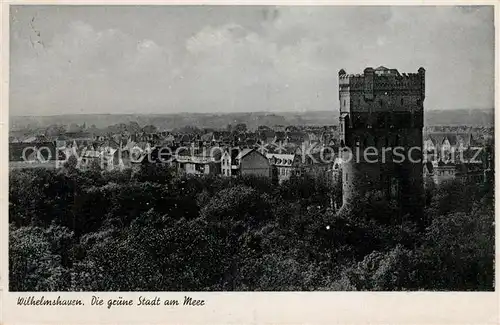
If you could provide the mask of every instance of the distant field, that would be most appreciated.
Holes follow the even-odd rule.
[[[87,127],[94,125],[99,128],[121,123],[137,122],[140,126],[153,125],[162,130],[169,130],[186,126],[193,126],[201,128],[224,128],[229,124],[245,123],[249,129],[254,129],[261,125],[273,126],[278,125],[337,125],[339,114],[337,110],[330,111],[292,112],[277,113],[259,112],[252,113],[202,114],[143,114],[92,114],[45,116],[10,116],[10,130],[16,130],[28,127],[37,128],[56,124],[69,125],[73,123],[80,125],[85,123]],[[437,126],[441,125],[452,126],[466,125],[471,126],[494,126],[494,110],[469,109],[460,110],[426,110],[424,117],[426,126]]]

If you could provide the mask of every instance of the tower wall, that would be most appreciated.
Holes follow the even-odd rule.
[[[377,190],[381,191],[388,197],[396,198],[406,212],[417,214],[423,205],[423,172],[422,155],[423,139],[422,135],[423,123],[423,104],[425,97],[425,70],[421,67],[417,73],[401,74],[396,70],[383,68],[375,69],[367,68],[362,75],[348,75],[342,69],[339,74],[340,126],[341,144],[344,145],[342,177],[343,183],[343,203],[347,204],[356,198],[359,194],[363,195],[366,191]]]

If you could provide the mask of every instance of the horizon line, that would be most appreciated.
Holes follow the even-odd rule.
[[[152,113],[154,112],[146,113],[64,113],[58,114],[36,115],[15,115],[9,114],[9,118],[16,117],[45,117],[68,116],[75,116],[98,115],[110,115],[108,116],[117,115],[158,115],[162,116],[171,115],[215,115],[248,114],[272,114],[276,115],[283,114],[299,114],[316,113],[331,112],[336,113],[336,110],[309,110],[307,111],[256,111],[234,112],[183,112],[161,113]],[[424,109],[424,112],[435,111],[490,111],[490,110],[494,112],[495,108],[494,107],[490,108],[462,108],[440,109]]]

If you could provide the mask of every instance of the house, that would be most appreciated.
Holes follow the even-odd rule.
[[[141,163],[144,155],[148,155],[154,149],[149,142],[136,142],[130,139],[124,146],[120,144],[120,156],[122,160],[132,163]]]
[[[275,172],[274,178],[275,176],[280,184],[281,183],[286,180],[287,180],[298,171],[300,162],[299,156],[294,154],[283,154],[269,153],[265,155],[269,161]]]
[[[455,163],[451,162],[445,162],[442,160],[440,160],[436,162],[433,162],[433,173],[432,177],[434,181],[434,182],[437,186],[445,181],[455,179],[456,175],[456,167]]]
[[[245,149],[241,150],[232,150],[231,167],[231,175],[252,175],[272,178],[271,165],[269,161],[266,156],[255,149]]]
[[[112,139],[102,140],[104,141],[93,140],[86,143],[75,140],[70,141],[65,138],[59,138],[55,140],[57,155],[56,168],[62,168],[71,156],[77,157],[78,163],[78,168],[85,169],[96,163],[103,169],[111,170],[120,166],[121,162],[122,148],[122,144],[117,143]]]
[[[208,146],[206,145],[211,145],[216,143],[216,138],[215,140],[214,133],[212,132],[208,132],[208,133],[201,135],[200,140],[201,141],[203,145]]]
[[[461,179],[464,182],[470,184],[480,184],[484,183],[485,179],[485,170],[482,163],[461,163],[456,165],[456,177]]]
[[[159,164],[163,165],[172,166],[176,165],[175,155],[177,147],[155,146],[148,152],[142,152],[140,158],[132,159],[126,154],[127,152],[119,157],[119,163],[118,167],[122,169],[125,168],[130,167],[134,170],[140,169],[140,166],[150,164]]]
[[[457,179],[465,183],[480,184],[485,181],[485,170],[482,163],[475,163],[465,162],[455,163],[450,161],[446,162],[440,160],[433,162],[428,161],[424,165],[424,169],[423,174],[426,179],[437,185],[449,180]]]
[[[472,133],[446,132],[431,132],[424,135],[423,143],[424,155],[428,160],[438,160],[443,158],[452,157],[460,153],[470,149],[483,147],[473,136]]]
[[[223,176],[230,176],[232,175],[231,168],[232,164],[231,163],[231,154],[229,150],[224,150],[224,151],[221,157],[221,172]]]
[[[222,150],[216,148],[200,148],[200,150],[184,150],[180,151],[176,150],[175,154],[174,163],[176,164],[178,172],[182,174],[199,175],[215,175],[220,174],[221,167],[220,162],[222,154]]]
[[[193,156],[184,156],[180,155],[176,157],[175,163],[176,162],[179,173],[183,174],[198,175],[218,174],[219,172],[218,164],[209,157]]]
[[[78,167],[82,169],[86,169],[89,168],[95,164],[101,166],[101,164],[103,160],[103,153],[99,151],[92,149],[85,149],[87,150],[83,150],[80,156],[79,166]]]

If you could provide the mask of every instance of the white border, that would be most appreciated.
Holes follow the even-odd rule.
[[[206,300],[206,307],[127,307],[109,308],[88,306],[93,293],[45,293],[45,298],[53,298],[59,295],[69,298],[82,298],[88,305],[81,307],[20,307],[15,303],[19,293],[8,293],[8,145],[8,83],[9,27],[8,4],[12,4],[121,5],[161,5],[169,4],[186,5],[206,4],[221,5],[377,5],[495,5],[495,23],[499,17],[499,8],[496,1],[407,1],[403,2],[389,1],[263,1],[192,1],[139,1],[135,0],[105,1],[84,1],[4,1],[0,8],[2,42],[1,63],[2,82],[0,96],[2,105],[0,123],[0,130],[3,143],[0,147],[0,179],[3,184],[0,188],[1,226],[1,315],[0,324],[81,324],[85,323],[120,324],[252,324],[446,324],[496,324],[500,323],[498,290],[489,293],[403,292],[396,293],[344,292],[239,293],[235,292],[207,293],[157,293],[94,293],[105,300],[119,296],[134,298],[141,296],[159,296],[163,299],[183,299],[184,295]],[[498,46],[495,46],[495,82],[498,90]],[[496,235],[496,257],[498,257],[499,239]],[[500,42],[496,23],[496,45]],[[500,123],[499,114],[495,114],[495,124]],[[499,98],[496,91],[495,104],[498,108]],[[495,162],[497,171],[500,165],[497,158]],[[498,188],[499,176],[494,179]],[[494,137],[498,145],[498,133]],[[496,269],[496,279],[500,272]]]

